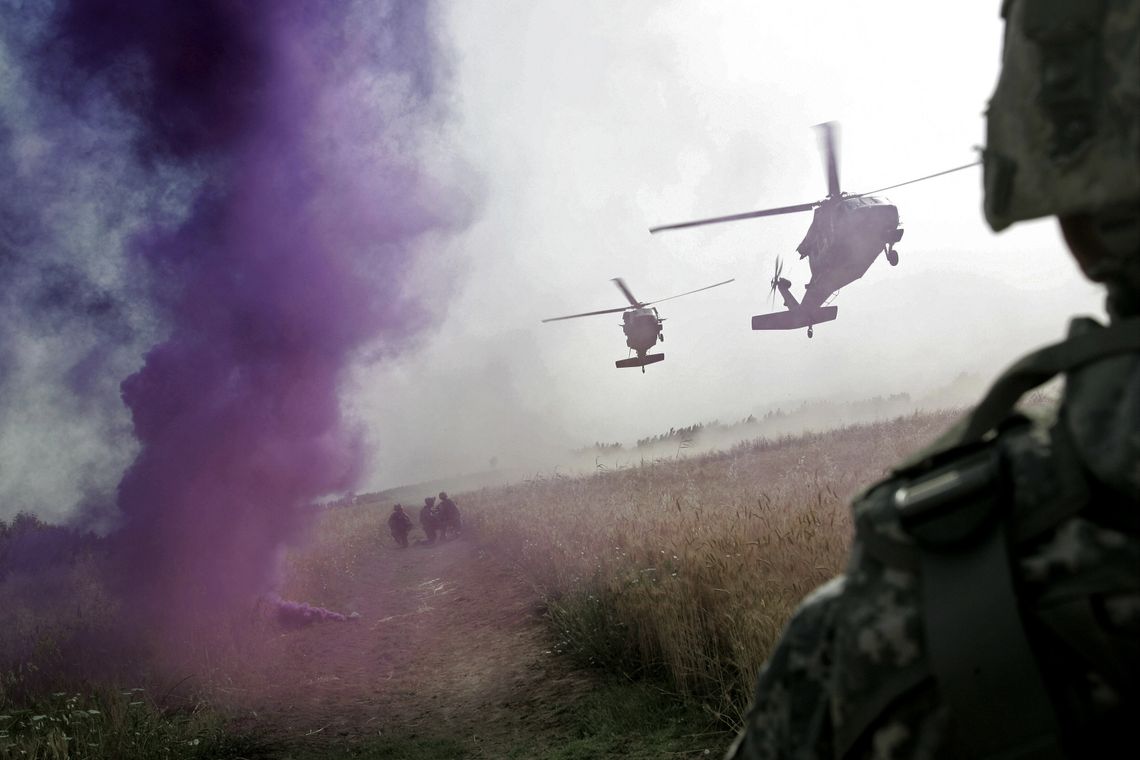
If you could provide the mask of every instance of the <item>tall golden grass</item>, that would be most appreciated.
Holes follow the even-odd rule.
[[[498,556],[512,562],[545,598],[563,649],[596,664],[634,676],[649,674],[664,678],[679,694],[698,699],[725,723],[738,724],[745,711],[757,673],[795,607],[808,592],[843,569],[851,534],[848,500],[884,475],[890,465],[935,437],[951,423],[951,413],[933,413],[780,440],[740,445],[726,452],[691,458],[679,457],[579,478],[550,478],[462,495],[465,529]]]
[[[574,478],[555,477],[457,495],[467,536],[500,559],[512,563],[544,598],[563,651],[632,677],[651,675],[670,684],[675,692],[697,699],[728,725],[741,721],[757,672],[801,597],[843,568],[851,531],[847,504],[851,496],[884,475],[891,465],[947,428],[953,415],[939,412],[781,440],[740,445],[726,452],[656,460],[633,467]],[[29,576],[14,573],[0,581],[0,604],[5,624],[0,632],[0,655],[20,668],[0,673],[0,750],[17,753],[35,745],[48,758],[51,722],[35,716],[50,713],[46,668],[85,680],[74,668],[67,641],[114,629],[115,608],[98,580],[98,556],[82,554],[36,584],[50,583],[56,594],[32,593]],[[286,553],[281,570],[284,596],[342,609],[361,565],[387,537],[388,504],[326,510],[309,542]],[[233,663],[248,657],[247,648],[265,640],[248,632],[262,622],[235,619],[233,632],[216,630],[199,643],[189,631],[182,655],[202,683],[224,683]],[[192,753],[228,742],[205,714],[194,711],[194,719],[180,724],[170,740]],[[90,735],[120,742],[119,724],[101,726],[89,711]],[[155,712],[154,737],[164,731],[165,707],[146,701],[130,709]],[[119,679],[109,679],[106,688],[113,691]]]
[[[310,535],[303,545],[290,548],[283,556],[280,594],[287,599],[299,600],[339,610],[347,604],[360,564],[376,553],[376,546],[391,543],[386,523],[390,507],[370,505],[326,509],[317,519]]]

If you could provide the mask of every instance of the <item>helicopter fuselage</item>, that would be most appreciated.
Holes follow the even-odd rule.
[[[642,356],[657,343],[661,333],[661,321],[655,308],[650,307],[631,309],[623,312],[623,330],[626,336],[627,346]]]
[[[644,302],[637,299],[621,278],[613,278],[614,283],[626,298],[630,306],[598,310],[541,320],[545,322],[551,322],[590,316],[622,312],[623,316],[622,325],[628,347],[636,352],[637,356],[615,361],[616,368],[640,367],[643,373],[645,366],[663,361],[666,356],[662,353],[650,354],[646,353],[660,341],[664,340],[662,328],[663,319],[659,317],[657,310],[652,304],[693,294],[733,282],[731,279],[655,301]]]
[[[802,301],[797,300],[791,290],[791,282],[781,276],[782,262],[778,255],[770,285],[772,297],[778,290],[784,302],[784,311],[752,316],[752,330],[786,330],[806,327],[809,339],[813,334],[813,325],[836,319],[838,307],[829,304],[829,299],[843,287],[861,278],[882,252],[891,266],[899,264],[899,252],[893,247],[903,236],[897,206],[875,194],[979,165],[979,161],[881,188],[867,193],[853,194],[842,193],[835,144],[835,122],[819,123],[825,162],[828,193],[824,200],[769,208],[651,227],[649,233],[714,224],[813,211],[814,217],[805,237],[797,248],[800,257],[809,259],[812,280],[806,284]]]
[[[902,236],[897,207],[884,199],[871,196],[842,196],[824,201],[816,210],[811,226],[797,250],[801,258],[808,258],[813,279],[807,285],[801,306],[811,309],[819,308],[833,293],[863,276],[880,253],[890,249]]]

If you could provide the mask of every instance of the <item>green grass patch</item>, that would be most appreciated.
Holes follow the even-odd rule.
[[[160,709],[139,689],[124,691],[105,691],[89,694],[59,692],[18,703],[0,697],[0,760],[152,760],[259,759],[273,757],[269,745],[253,737],[229,733],[220,715],[200,707]]]
[[[721,757],[732,737],[694,703],[681,701],[647,683],[611,681],[574,700],[536,707],[534,718],[510,738],[491,734],[481,739],[442,735],[388,735],[325,745],[312,745],[287,753],[294,760],[315,760],[326,757],[360,758],[366,760],[484,760],[594,760],[598,758],[629,758],[647,760],[666,757],[677,758]]]
[[[721,757],[732,736],[712,724],[708,716],[691,702],[683,702],[645,682],[619,683],[615,682],[594,690],[577,702],[566,707],[564,716],[568,721],[568,730],[553,741],[530,748],[522,747],[506,756],[512,758],[540,758],[544,760],[586,760],[590,758],[631,758],[702,757],[707,750],[710,757]]]

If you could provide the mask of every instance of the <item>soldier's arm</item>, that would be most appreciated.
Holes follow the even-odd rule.
[[[790,622],[771,657],[762,670],[744,726],[727,754],[727,760],[764,760],[780,758],[831,759],[833,744],[829,697],[833,658],[832,654],[837,600],[843,589],[844,578],[840,576],[817,590],[803,602]]]

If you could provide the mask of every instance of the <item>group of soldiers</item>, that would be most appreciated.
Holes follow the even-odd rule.
[[[435,497],[426,497],[419,513],[419,522],[426,538],[416,541],[416,546],[431,546],[440,541],[444,541],[458,537],[461,529],[460,514],[456,503],[442,490],[438,495],[438,504]],[[396,503],[388,520],[390,532],[399,547],[408,548],[408,536],[415,525],[401,504]]]

